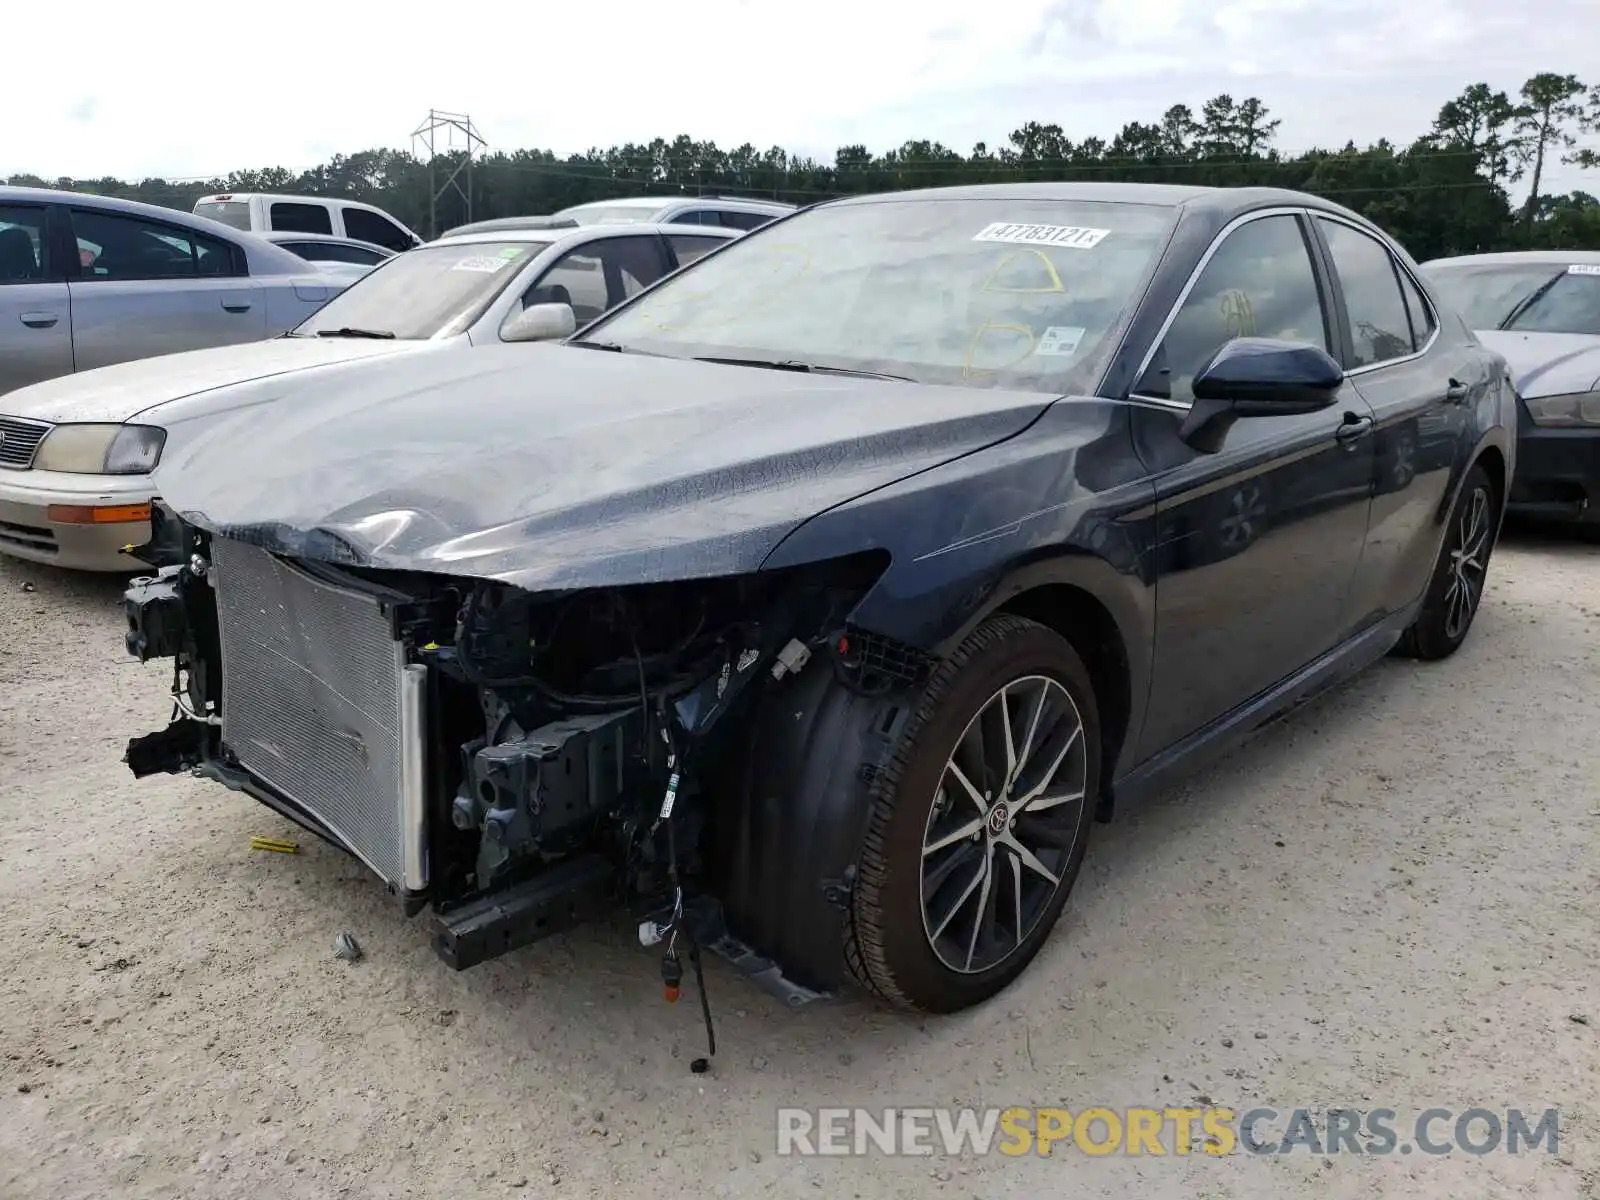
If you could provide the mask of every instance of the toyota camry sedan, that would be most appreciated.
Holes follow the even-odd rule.
[[[1021,973],[1050,935],[1078,877],[1092,827],[1313,695],[1395,650],[1428,661],[1452,655],[1472,629],[1515,465],[1515,416],[1505,360],[1479,343],[1393,240],[1350,210],[1293,192],[1043,182],[848,198],[778,219],[637,295],[563,344],[364,360],[166,424],[151,575],[127,590],[128,649],[141,659],[172,659],[177,718],[126,747],[134,775],[193,770],[276,810],[361,860],[458,970],[626,904],[669,989],[711,947],[792,1005],[855,983],[894,1005],[945,1012],[985,1001]]]

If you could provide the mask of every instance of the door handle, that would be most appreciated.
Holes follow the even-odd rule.
[[[252,306],[250,302],[246,301],[222,301],[222,308],[229,313],[244,313],[249,311]]]
[[[1452,378],[1449,382],[1445,395],[1445,399],[1448,403],[1457,404],[1462,403],[1467,397],[1470,391],[1469,385],[1460,382]]]
[[[1372,417],[1347,414],[1336,432],[1336,439],[1349,447],[1372,432],[1374,421]]]
[[[19,315],[21,322],[28,327],[38,329],[51,328],[59,322],[59,314],[44,312],[25,312]]]

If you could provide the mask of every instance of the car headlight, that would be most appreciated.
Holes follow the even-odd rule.
[[[1524,398],[1524,403],[1535,424],[1548,427],[1563,427],[1600,426],[1600,391],[1528,398]]]
[[[167,432],[159,427],[115,424],[63,424],[53,427],[40,445],[34,459],[34,469],[71,473],[94,474],[143,474],[152,471],[158,463]]]

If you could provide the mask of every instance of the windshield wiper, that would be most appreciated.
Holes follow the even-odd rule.
[[[317,337],[336,337],[392,340],[397,336],[391,331],[366,329],[351,327],[342,327],[335,329],[317,330]]]
[[[915,382],[906,376],[872,371],[810,363],[800,360],[766,360],[750,358],[715,356],[698,356],[695,361],[807,373],[813,373],[893,381]]]
[[[574,340],[560,343],[571,347],[586,348],[623,354],[638,355],[653,357],[672,357],[663,354],[613,342],[602,341]]]
[[[1507,330],[1535,304],[1540,300],[1565,276],[1566,272],[1562,270],[1526,296],[1513,307],[1496,327],[1499,330]]]

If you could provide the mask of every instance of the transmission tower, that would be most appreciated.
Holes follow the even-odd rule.
[[[419,142],[425,151],[428,163],[430,190],[429,213],[429,237],[438,236],[437,203],[447,190],[453,190],[464,199],[466,221],[471,222],[473,193],[472,182],[474,158],[487,144],[477,131],[469,115],[430,109],[426,119],[412,134],[412,151],[416,153]],[[441,183],[437,176],[446,165],[451,168]],[[440,155],[448,156],[445,164],[438,163]]]

